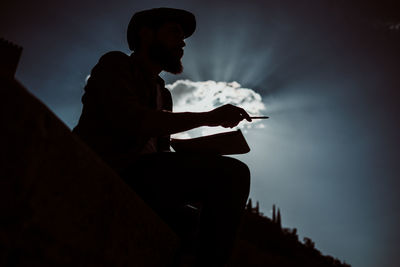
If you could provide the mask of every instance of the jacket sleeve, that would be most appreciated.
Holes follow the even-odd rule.
[[[164,88],[163,88],[162,92],[163,104],[163,109],[168,111],[172,111],[173,101],[172,103],[172,98],[171,94],[168,89]],[[158,151],[170,151],[170,135],[165,135],[167,136],[162,136],[158,138],[158,142],[157,147]]]

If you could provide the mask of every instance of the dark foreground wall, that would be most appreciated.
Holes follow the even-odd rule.
[[[171,261],[178,244],[178,240],[174,233],[125,185],[122,180],[76,137],[69,130],[58,118],[14,80],[2,78],[0,82],[0,123],[1,127],[0,150],[0,164],[1,168],[0,193],[0,266],[167,266]]]

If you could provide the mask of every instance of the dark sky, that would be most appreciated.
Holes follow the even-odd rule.
[[[301,237],[309,236],[323,253],[333,255],[357,267],[396,266],[400,239],[399,155],[400,144],[399,109],[400,9],[392,2],[384,1],[316,1],[252,1],[120,1],[18,1],[1,3],[0,36],[23,46],[24,50],[16,77],[62,119],[71,128],[77,123],[81,108],[80,99],[86,76],[102,54],[111,50],[129,52],[125,39],[127,23],[134,12],[148,8],[166,6],[186,9],[196,14],[198,26],[195,34],[187,40],[183,62],[186,70],[180,76],[162,75],[169,84],[179,79],[228,81],[234,81],[261,94],[267,107],[266,114],[271,116],[264,129],[254,129],[245,135],[252,150],[249,154],[239,157],[250,166],[252,173],[251,198],[259,200],[263,212],[269,216],[273,202],[281,208],[284,226],[297,228]]]

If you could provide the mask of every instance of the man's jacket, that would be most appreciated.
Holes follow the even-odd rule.
[[[158,76],[152,77],[144,65],[133,57],[120,52],[109,52],[101,57],[98,63],[93,69],[85,87],[85,92],[82,98],[83,110],[78,125],[72,130],[113,168],[119,172],[131,164],[138,157],[140,152],[152,136],[147,135],[141,125],[146,118],[146,114],[153,111],[157,108],[157,84],[161,87],[162,109],[172,111],[172,100],[170,92],[165,87],[164,81]],[[157,141],[157,151],[169,150],[169,136],[158,136]]]

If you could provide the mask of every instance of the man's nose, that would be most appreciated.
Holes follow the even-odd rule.
[[[182,48],[186,46],[186,42],[185,44],[184,40],[181,40],[180,44],[180,48],[181,46]]]

